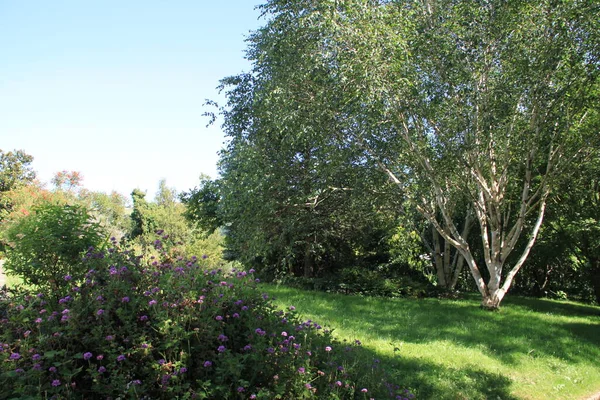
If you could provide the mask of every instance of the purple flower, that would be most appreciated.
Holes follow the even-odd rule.
[[[219,350],[217,351],[221,353],[224,352],[226,349],[226,347],[221,345],[222,346],[219,346],[217,350]]]
[[[228,341],[228,337],[222,334],[221,333],[218,337],[218,340],[222,342],[224,342]]]
[[[269,347],[267,350],[268,353],[274,353],[274,351],[275,351],[273,347]]]
[[[38,318],[34,321],[39,324],[40,323],[42,322],[42,318]]]
[[[102,373],[106,372],[106,368],[104,366],[100,366],[98,369],[99,374],[100,373]]]
[[[342,382],[338,380],[338,381],[335,382],[335,385],[339,387],[343,386],[342,385]]]
[[[240,386],[240,387],[237,388],[237,390],[240,394],[241,393],[245,391],[245,388]]]
[[[210,361],[205,361],[203,365],[204,365],[205,368],[211,367],[212,366],[212,362]]]
[[[124,303],[128,303],[130,300],[130,298],[126,296],[124,297],[120,300]]]
[[[15,371],[15,372],[21,374],[19,373],[23,373],[25,372],[24,369],[21,368],[17,368]]]
[[[99,301],[104,301],[104,300],[103,296],[100,295],[96,297],[96,300]]]
[[[57,379],[56,379],[52,381],[52,386],[57,387],[61,385],[61,381]]]
[[[156,305],[157,303],[157,301],[156,300],[152,300],[147,303],[151,306]]]
[[[37,363],[33,365],[32,368],[32,369],[37,370],[41,370],[41,364]]]
[[[362,388],[361,391],[363,393],[367,393],[368,391],[368,389],[364,388]]]
[[[187,372],[187,368],[186,367],[182,367],[181,369],[180,367],[179,373],[182,374]]]
[[[298,367],[298,371],[300,374],[304,374],[305,373],[305,369],[304,367],[300,367],[299,369]]]
[[[48,370],[53,373],[55,373],[57,370],[57,368],[53,366],[48,369]]]
[[[326,346],[325,349],[326,352],[328,352],[332,351],[332,348],[330,346]]]
[[[21,355],[18,353],[11,353],[10,358],[9,356],[10,360],[17,360],[21,358]]]
[[[83,354],[83,359],[85,360],[89,360],[93,356],[91,352],[87,352]]]
[[[238,318],[241,316],[237,313],[235,313],[231,316],[234,318]]]
[[[216,316],[215,319],[218,321],[222,321],[223,319],[223,317],[219,315],[220,316]]]
[[[96,314],[99,316],[103,314],[104,314],[104,310],[102,309],[98,309],[100,310],[97,310]]]
[[[69,275],[65,275],[64,278],[65,281],[69,281],[73,278]]]
[[[140,318],[140,321],[146,321],[148,320],[148,316],[144,315],[143,314]]]
[[[281,336],[287,337],[288,336],[287,332],[283,331],[282,333],[281,331]]]
[[[32,356],[32,360],[37,361],[41,359],[41,355],[39,354],[35,354]]]
[[[108,335],[104,338],[108,341],[110,341],[114,340],[114,336],[112,335]]]
[[[124,361],[126,358],[126,356],[122,354],[118,356],[117,359],[118,362]]]
[[[103,360],[104,356],[103,355],[99,355],[95,358],[99,361]]]

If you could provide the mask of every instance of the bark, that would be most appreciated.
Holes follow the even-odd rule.
[[[307,242],[305,246],[304,257],[304,277],[307,278],[312,278],[313,274],[314,266],[313,258],[311,252],[311,246],[310,242]]]
[[[591,258],[590,261],[590,277],[592,285],[596,299],[596,303],[600,305],[600,258]]]

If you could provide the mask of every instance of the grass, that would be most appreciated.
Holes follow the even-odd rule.
[[[393,299],[358,297],[301,290],[281,286],[265,285],[265,289],[280,306],[294,305],[304,317],[312,319],[335,330],[337,338],[351,340],[358,339],[362,341],[365,349],[381,360],[381,364],[394,375],[395,381],[412,390],[418,399],[500,399],[505,400],[528,399],[584,399],[600,391],[600,307],[567,302],[507,296],[499,313],[479,309],[479,298],[473,297],[463,300],[417,299]]]

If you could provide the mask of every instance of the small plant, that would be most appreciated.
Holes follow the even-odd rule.
[[[160,256],[136,255],[113,240],[105,251],[88,251],[75,269],[85,268],[87,272],[79,280],[67,275],[61,279],[67,283],[54,292],[45,287],[36,292],[22,289],[0,300],[2,331],[0,335],[0,399],[38,397],[46,398],[219,399],[304,399],[308,398],[365,399],[381,395],[396,398],[401,392],[386,383],[385,374],[372,367],[373,361],[364,359],[357,342],[350,344],[339,342],[315,321],[300,321],[293,306],[280,311],[260,289],[252,271],[233,270],[229,273],[217,270],[204,270],[202,258],[172,258],[168,243],[161,235],[154,243]]]

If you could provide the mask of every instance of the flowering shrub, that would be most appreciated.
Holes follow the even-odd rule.
[[[348,344],[338,342],[315,322],[299,320],[293,306],[284,311],[275,309],[267,295],[261,292],[251,272],[233,270],[230,274],[202,269],[202,259],[171,259],[163,248],[164,257],[137,256],[113,240],[106,252],[88,252],[80,263],[88,269],[81,279],[65,276],[65,283],[54,290],[36,292],[20,289],[0,298],[0,388],[0,398],[114,398],[251,399],[302,399],[306,398],[367,399],[380,395],[393,398],[403,398],[397,387],[387,383],[380,370],[360,357],[359,342]],[[157,239],[156,248],[162,248],[162,241]]]

